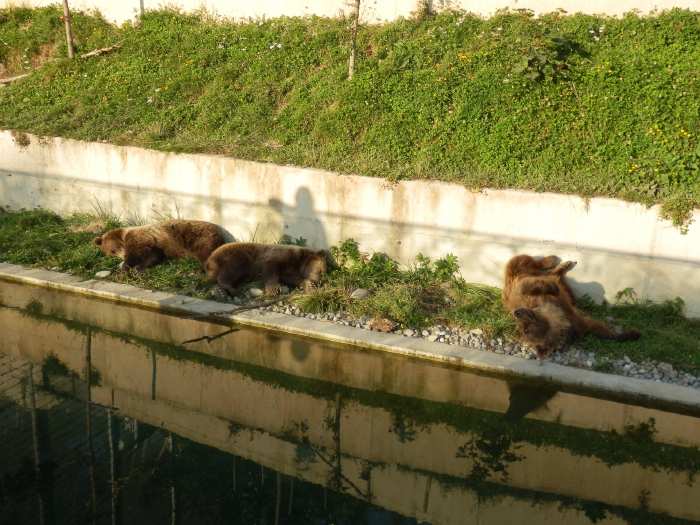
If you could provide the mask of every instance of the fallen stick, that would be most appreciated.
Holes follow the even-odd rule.
[[[110,46],[94,50],[81,55],[80,54],[80,58],[87,58],[104,54],[120,48],[121,48],[122,44],[121,42]]]
[[[110,46],[94,50],[81,55],[80,54],[80,58],[88,58],[108,53],[122,47],[122,42]],[[4,84],[8,84],[26,77],[31,74],[31,72],[11,77],[0,79],[0,85]]]
[[[15,81],[26,77],[30,75],[30,73],[27,73],[19,75],[2,79],[0,79],[0,84],[8,84]]]

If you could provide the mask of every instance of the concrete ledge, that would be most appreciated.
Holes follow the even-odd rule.
[[[78,277],[51,271],[0,263],[0,279],[7,281],[48,288],[161,311],[189,318],[199,318],[250,327],[377,351],[388,352],[414,358],[444,363],[488,374],[549,384],[565,390],[700,417],[700,391],[692,388],[602,373],[547,362],[541,363],[520,358],[392,334],[369,331],[353,327],[266,311],[254,310],[235,312],[237,306],[174,294],[146,290],[123,284],[96,280],[82,280]]]

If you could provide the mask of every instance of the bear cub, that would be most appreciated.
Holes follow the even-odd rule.
[[[328,253],[324,250],[314,250],[304,247],[281,245],[270,245],[258,243],[228,243],[216,249],[206,262],[205,269],[210,280],[215,282],[224,290],[233,294],[240,285],[250,280],[263,280],[266,294],[273,295],[279,293],[281,284],[293,287],[302,286],[307,290],[321,279],[327,270]]]
[[[637,340],[641,334],[634,330],[626,331],[612,328],[604,323],[586,316],[577,309],[574,296],[564,277],[577,264],[573,261],[561,262],[557,256],[550,256],[537,260],[527,255],[517,255],[509,261],[506,268],[503,295],[503,303],[516,319],[522,340],[534,348],[540,360],[553,351],[561,348],[574,339],[590,333],[604,339],[622,341]]]
[[[113,229],[94,239],[94,243],[105,255],[118,257],[123,260],[122,268],[127,269],[133,268],[139,271],[157,265],[169,258],[194,257],[204,264],[213,251],[233,238],[228,232],[219,226],[209,222],[193,220],[170,220],[157,224]]]

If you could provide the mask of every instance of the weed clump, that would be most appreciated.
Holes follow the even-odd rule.
[[[362,253],[357,242],[349,239],[330,250],[337,267],[331,270],[320,288],[294,300],[303,310],[318,313],[345,311],[357,317],[386,318],[403,327],[418,328],[437,323],[456,324],[466,327],[480,327],[499,335],[512,332],[512,323],[500,304],[500,292],[496,288],[468,283],[459,275],[458,259],[451,254],[434,261],[420,254],[416,256],[414,263],[404,268],[385,254],[376,252],[371,255]],[[352,299],[352,292],[362,288],[369,292],[365,298]]]

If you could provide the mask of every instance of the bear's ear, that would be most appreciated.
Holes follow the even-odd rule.
[[[102,242],[102,237],[100,236],[96,237],[95,237],[93,241],[95,245],[100,246],[101,246]]]

